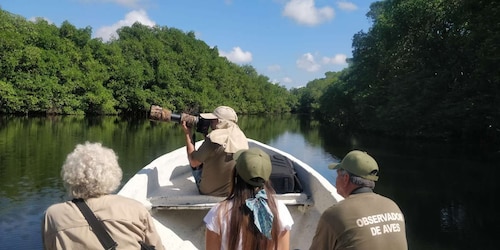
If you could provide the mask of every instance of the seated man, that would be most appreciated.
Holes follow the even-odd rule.
[[[246,137],[237,124],[238,119],[236,113],[231,107],[225,106],[219,106],[211,113],[204,113],[199,115],[204,119],[212,120],[211,125],[212,131],[206,136],[205,140],[200,147],[196,150],[191,139],[190,129],[184,120],[182,123],[183,130],[185,134],[188,159],[200,194],[219,196],[227,196],[230,190],[230,184],[233,177],[233,171],[235,164],[233,158],[233,154],[242,149],[248,149],[248,142]]]
[[[337,192],[345,199],[325,210],[319,220],[314,238],[310,247],[311,250],[324,249],[371,249],[375,250],[382,249],[387,250],[391,249],[404,250],[408,249],[404,216],[398,205],[392,200],[374,192],[375,183],[378,179],[379,168],[377,162],[370,155],[363,151],[353,150],[346,155],[339,164],[333,163],[328,167],[337,171],[336,184]]]

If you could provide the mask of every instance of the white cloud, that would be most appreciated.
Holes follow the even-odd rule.
[[[311,72],[315,72],[319,70],[320,70],[321,66],[319,63],[317,63],[314,57],[311,53],[305,53],[307,54],[303,54],[296,62],[296,66],[300,69],[307,70],[305,71]]]
[[[280,81],[276,79],[273,79],[269,81],[274,84],[279,84],[280,82]]]
[[[270,80],[271,83],[276,84],[280,84],[285,83],[283,84],[291,83],[294,81],[289,77],[283,77],[281,81],[277,79],[274,79]]]
[[[334,9],[330,7],[316,8],[314,0],[292,0],[287,2],[285,6],[283,11],[283,15],[289,17],[294,20],[300,24],[308,25],[313,26],[332,19],[335,14]]]
[[[336,54],[335,56],[330,58],[328,57],[323,57],[322,62],[325,64],[329,64],[340,65],[347,64],[346,60],[347,58],[348,57],[344,54]]]
[[[199,39],[202,37],[202,33],[198,31],[195,31],[195,36],[198,40]]]
[[[50,24],[55,24],[52,21],[45,17],[32,17],[28,19],[30,21],[35,23],[41,20],[45,20],[46,22]]]
[[[358,8],[354,3],[346,1],[338,1],[337,3],[337,7],[338,5],[339,9],[341,9],[345,11],[354,11],[358,9]]]
[[[240,64],[241,63],[248,63],[252,61],[252,56],[251,52],[246,51],[248,52],[243,51],[240,47],[234,47],[231,52],[229,52],[219,51],[219,55],[225,57],[230,61],[234,63]]]
[[[294,81],[289,77],[284,77],[282,81],[285,83],[291,83]]]
[[[281,71],[281,66],[276,64],[272,65],[271,65],[267,67],[267,70],[271,72],[277,72]]]
[[[145,10],[135,10],[126,14],[125,19],[121,20],[110,26],[106,26],[99,28],[96,32],[95,37],[101,37],[104,41],[108,41],[112,37],[116,37],[117,35],[116,30],[122,27],[126,26],[130,26],[136,22],[138,22],[144,25],[152,27],[156,23],[150,19],[147,14]]]

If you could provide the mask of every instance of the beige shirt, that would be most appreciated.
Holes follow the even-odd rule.
[[[140,249],[139,241],[143,241],[148,244],[156,246],[156,250],[163,250],[164,248],[155,227],[151,216],[148,210],[138,201],[117,195],[107,195],[97,198],[90,198],[85,201],[98,219],[102,220],[109,234],[118,245],[116,249]],[[44,249],[94,249],[102,250],[103,248],[96,235],[94,234],[85,218],[76,205],[71,201],[51,205],[46,211],[42,227]]]

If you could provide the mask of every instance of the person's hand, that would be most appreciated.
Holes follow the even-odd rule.
[[[190,134],[190,129],[191,128],[187,127],[186,121],[182,121],[181,126],[182,124],[182,128],[185,134]]]

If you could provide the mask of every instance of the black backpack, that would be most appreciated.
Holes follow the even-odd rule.
[[[296,174],[294,167],[294,163],[289,159],[279,154],[275,154],[270,156],[272,165],[272,172],[270,177],[271,183],[277,194],[292,193],[299,193],[303,191],[302,185]]]

